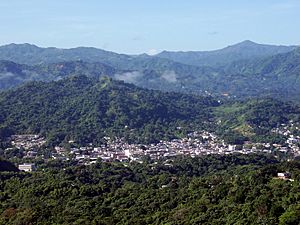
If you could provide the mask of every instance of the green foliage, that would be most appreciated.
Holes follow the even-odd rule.
[[[270,96],[274,98],[288,100],[294,100],[299,102],[299,79],[300,69],[299,65],[300,55],[300,48],[297,48],[293,51],[276,55],[261,59],[254,58],[250,60],[236,62],[224,68],[224,73],[228,75],[224,81],[224,86],[227,87],[228,92],[239,97],[247,97]],[[222,80],[224,77],[220,77]]]
[[[279,220],[279,224],[282,225],[298,225],[300,220],[300,213],[299,206],[291,206],[287,211],[280,216]]]
[[[270,132],[272,128],[278,127],[282,124],[287,124],[291,120],[298,123],[300,120],[300,110],[299,106],[287,102],[283,102],[273,99],[253,100],[246,101],[238,103],[237,102],[226,104],[220,107],[215,108],[216,121],[218,121],[219,125],[217,133],[221,135],[227,142],[232,143],[239,144],[246,140],[251,140],[254,142],[263,142],[280,143],[284,142],[284,137]]]
[[[258,142],[284,143],[285,139],[281,136],[270,132],[271,129],[291,120],[295,122],[299,121],[300,110],[298,106],[272,99],[252,100],[241,102],[220,104],[212,98],[174,93],[164,93],[157,91],[145,90],[123,82],[118,82],[106,77],[99,79],[82,76],[73,76],[59,81],[46,83],[40,82],[33,82],[17,89],[4,92],[0,94],[0,139],[4,140],[12,134],[32,133],[44,135],[50,145],[66,143],[70,140],[74,140],[79,144],[84,144],[92,142],[96,144],[103,143],[103,136],[118,137],[124,137],[128,142],[143,143],[152,143],[161,140],[169,140],[173,138],[186,136],[188,132],[201,129],[212,131],[220,135],[227,143],[240,144],[247,140]]]
[[[219,105],[212,99],[173,93],[163,93],[155,91],[147,91],[125,83],[114,81],[108,78],[104,78],[99,81],[82,76],[75,76],[61,81],[48,83],[34,82],[17,89],[0,94],[0,114],[2,118],[1,127],[7,127],[14,133],[33,133],[45,135],[51,144],[56,144],[73,139],[80,144],[92,142],[101,143],[104,136],[118,137],[125,137],[128,142],[147,143],[155,142],[164,139],[170,139],[185,134],[190,130],[206,126],[211,117],[210,107]],[[180,130],[175,128],[179,126],[183,128]]]
[[[271,224],[297,224],[299,220],[299,184],[300,167],[297,162],[291,162],[279,163],[276,159],[260,155],[233,155],[229,156],[208,156],[200,158],[174,158],[173,167],[165,166],[161,161],[157,165],[149,164],[132,164],[125,166],[119,163],[100,163],[90,166],[74,166],[58,164],[54,164],[32,174],[16,173],[7,174],[0,173],[1,178],[0,183],[0,224],[74,224]],[[293,182],[275,179],[276,173],[289,170],[296,181]]]

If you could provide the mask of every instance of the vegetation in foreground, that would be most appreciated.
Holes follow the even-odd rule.
[[[154,164],[149,163],[124,165],[120,163],[104,163],[100,162],[91,166],[81,166],[63,165],[57,161],[50,162],[35,173],[9,172],[0,172],[0,224],[163,224],[289,224],[298,224],[300,220],[300,206],[299,202],[300,184],[300,163],[296,161],[290,162],[279,162],[275,159],[267,156],[257,155],[231,155],[229,156],[208,156],[201,158],[178,158],[166,165],[162,163]],[[289,171],[294,181],[276,179],[277,173]]]

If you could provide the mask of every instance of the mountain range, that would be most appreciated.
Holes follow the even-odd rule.
[[[226,65],[236,61],[255,58],[262,58],[278,54],[290,52],[299,46],[282,46],[258,44],[248,40],[242,42],[219,50],[209,51],[200,51],[174,52],[164,51],[152,57],[146,54],[136,55],[131,55],[121,54],[90,47],[80,47],[68,49],[61,49],[52,47],[46,48],[41,48],[35,45],[29,44],[13,44],[5,45],[0,47],[0,59],[11,61],[22,64],[29,64],[33,65],[47,63],[56,63],[66,61],[77,61],[79,60],[87,62],[101,62],[120,69],[132,69],[133,67],[138,68],[139,66],[138,61],[141,65],[146,60],[157,58],[167,59],[173,61],[184,64],[198,66],[209,66],[213,67]],[[167,60],[158,62],[169,62]]]
[[[250,41],[245,41],[219,50],[204,52],[163,52],[155,56],[143,55],[127,55],[110,52],[99,49],[82,47],[70,49],[42,48],[28,44],[11,44],[0,47],[0,89],[6,89],[34,80],[48,81],[57,80],[70,75],[86,75],[90,77],[100,77],[104,75],[145,88],[166,91],[172,91],[230,98],[271,97],[300,101],[299,71],[300,51],[297,46],[278,46],[257,44]]]

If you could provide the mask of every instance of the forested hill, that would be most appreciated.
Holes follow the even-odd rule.
[[[285,142],[285,140],[270,131],[274,128],[279,127],[283,124],[289,124],[291,121],[296,122],[300,122],[300,108],[298,105],[271,99],[254,99],[246,101],[224,104],[219,107],[215,108],[215,113],[216,119],[219,123],[218,132],[222,136],[229,142],[233,141],[235,138],[234,142],[242,141],[249,139],[254,142],[269,142],[273,143],[280,142]]]
[[[141,142],[154,142],[164,138],[169,139],[180,135],[191,128],[207,126],[212,117],[210,108],[219,104],[210,98],[206,98],[175,93],[164,93],[157,91],[145,90],[123,82],[114,81],[106,77],[99,80],[82,76],[74,76],[59,81],[46,83],[40,82],[33,82],[17,89],[4,92],[0,94],[0,123],[2,134],[23,133],[38,133],[46,136],[51,143],[58,143],[72,139],[82,143],[102,140],[104,136],[118,136],[125,137],[128,141]]]

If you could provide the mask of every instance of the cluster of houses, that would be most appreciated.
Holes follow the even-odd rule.
[[[286,144],[289,145],[284,148],[286,151],[290,150],[294,155],[295,156],[300,156],[300,148],[299,150],[300,142],[300,124],[298,123],[294,123],[293,121],[289,121],[289,123],[287,124],[281,124],[281,126],[277,128],[272,129],[272,132],[282,135],[286,137]]]
[[[160,141],[159,143],[146,145],[138,144],[129,144],[122,138],[114,138],[106,137],[106,143],[99,146],[94,146],[90,144],[86,146],[66,148],[65,147],[57,146],[52,150],[50,155],[53,159],[68,160],[74,160],[81,163],[90,164],[96,162],[99,158],[103,161],[142,161],[146,158],[157,160],[164,158],[168,158],[185,155],[191,157],[195,157],[203,155],[216,154],[223,154],[223,155],[235,153],[247,154],[260,152],[271,153],[275,149],[284,153],[290,152],[297,156],[300,155],[299,145],[300,143],[300,137],[290,133],[290,127],[286,126],[283,128],[274,129],[273,131],[284,135],[287,137],[287,144],[284,146],[278,144],[262,143],[252,143],[248,142],[243,145],[229,145],[227,144],[215,134],[205,131],[190,133],[186,138],[176,139],[169,141]],[[34,159],[37,157],[39,149],[42,147],[45,142],[44,138],[37,135],[15,135],[11,137],[11,142],[14,147],[25,149],[26,154],[25,157]],[[70,141],[71,146],[76,146],[74,142]]]
[[[18,149],[23,149],[25,153],[25,158],[33,158],[37,157],[39,149],[43,146],[46,142],[45,138],[39,135],[32,134],[29,134],[25,135],[12,135],[10,138],[12,146]]]
[[[203,155],[216,154],[223,154],[223,155],[235,153],[247,154],[263,152],[266,153],[272,153],[272,149],[276,148],[278,150],[285,153],[291,150],[291,148],[282,146],[277,144],[272,145],[268,143],[246,143],[242,146],[234,145],[228,145],[221,139],[213,133],[204,131],[200,132],[194,132],[190,134],[185,138],[179,139],[174,139],[171,141],[160,141],[159,143],[146,145],[136,144],[129,144],[122,138],[112,139],[106,136],[106,143],[99,146],[94,146],[91,144],[81,147],[75,147],[68,149],[59,146],[55,147],[52,153],[52,159],[69,160],[71,159],[86,164],[95,163],[99,158],[103,161],[143,161],[146,157],[155,161],[164,158],[169,158],[184,155],[192,157],[195,157]]]

